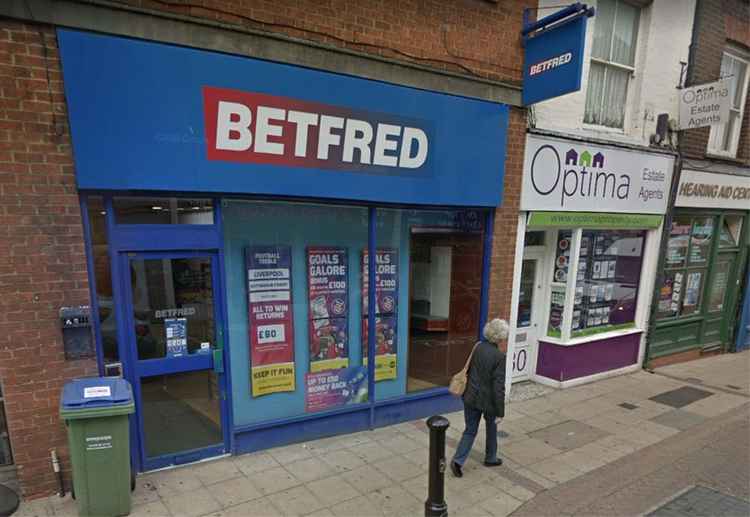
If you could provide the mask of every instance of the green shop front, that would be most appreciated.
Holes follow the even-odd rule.
[[[742,287],[747,273],[749,237],[748,222],[750,215],[750,171],[738,169],[730,173],[725,166],[723,172],[713,172],[709,169],[691,170],[686,168],[682,171],[667,245],[661,260],[661,280],[654,299],[656,322],[655,329],[648,351],[648,360],[655,365],[668,361],[692,359],[707,353],[732,351],[740,319],[743,296]]]
[[[493,211],[501,202],[508,108],[504,105],[271,62],[137,40],[60,30],[59,38],[75,158],[77,185],[83,210],[97,356],[102,374],[122,375],[133,384],[136,410],[131,422],[133,464],[141,471],[386,425],[459,408],[461,401],[447,392],[449,377],[461,368],[486,319]]]

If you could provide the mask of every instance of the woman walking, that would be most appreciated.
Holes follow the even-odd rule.
[[[477,344],[471,357],[466,388],[463,396],[465,420],[465,429],[451,463],[451,469],[455,477],[463,477],[462,468],[468,457],[477,434],[480,419],[484,416],[486,427],[486,443],[484,465],[488,467],[502,466],[502,460],[497,457],[497,423],[504,415],[505,403],[505,353],[500,349],[500,345],[508,336],[508,325],[505,320],[493,319],[484,326],[483,333],[484,339]]]

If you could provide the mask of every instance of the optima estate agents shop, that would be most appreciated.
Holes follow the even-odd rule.
[[[508,106],[265,61],[136,40],[60,30],[59,37],[74,148],[77,183],[84,210],[98,358],[102,371],[121,372],[134,386],[137,411],[131,423],[133,463],[142,471],[230,452],[245,452],[337,433],[367,429],[457,408],[461,402],[447,393],[448,379],[462,367],[487,315],[493,213],[502,201]]]
[[[657,262],[662,220],[667,208],[674,158],[668,155],[533,134],[528,134],[526,144],[514,281],[512,351],[513,381],[529,379],[561,388],[596,378],[637,369],[641,363]]]

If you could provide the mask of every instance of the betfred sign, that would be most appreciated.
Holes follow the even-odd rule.
[[[273,164],[322,169],[395,168],[414,170],[423,167],[428,158],[429,142],[427,123],[397,117],[271,95],[208,87],[203,90],[208,159],[252,163]]]
[[[680,92],[679,102],[679,111],[680,115],[679,128],[681,130],[728,123],[731,99],[728,79],[684,89]]]
[[[587,17],[583,16],[529,38],[525,44],[522,102],[526,106],[539,102],[580,90]]]
[[[624,213],[665,214],[674,160],[671,156],[594,145],[584,142],[529,135],[526,142],[524,169],[520,209],[530,211],[618,212]]]
[[[78,189],[116,191],[129,190],[279,197],[296,197],[404,205],[498,207],[502,199],[508,113],[506,105],[351,76],[222,53],[59,28],[58,38],[65,81],[65,92],[73,142]],[[161,85],[168,95],[155,95],[154,86]]]

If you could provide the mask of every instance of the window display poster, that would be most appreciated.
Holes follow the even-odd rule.
[[[376,316],[376,335],[375,381],[397,378],[397,357],[396,353],[397,343],[398,258],[398,252],[394,249],[377,249],[376,254],[375,296],[376,300],[375,312]],[[368,265],[369,255],[368,250],[363,250],[361,255],[362,301],[362,344],[363,364],[367,366],[368,338],[368,294],[369,284]]]
[[[667,246],[666,259],[666,265],[671,267],[678,266],[684,266],[687,255],[691,227],[690,221],[685,222],[675,219],[672,224],[670,235]]]
[[[166,356],[171,358],[184,356],[188,355],[187,342],[187,318],[168,318],[164,320],[166,337]]]
[[[367,384],[367,371],[365,367],[357,366],[305,374],[305,412],[316,412],[352,404],[362,403],[368,401]]]
[[[246,268],[247,274],[252,396],[256,397],[277,392],[295,391],[294,341],[291,275],[291,248],[287,246],[250,246],[245,249]]]
[[[685,295],[683,303],[683,313],[687,312],[688,309],[693,309],[689,311],[694,313],[694,309],[698,304],[699,300],[701,283],[703,273],[699,271],[688,273],[685,290]]]
[[[308,247],[307,253],[309,324],[310,372],[317,372],[349,367],[348,350],[348,254],[346,249],[330,247]]]
[[[707,263],[711,247],[711,239],[713,234],[714,224],[713,218],[709,217],[701,219],[696,219],[693,224],[690,251],[690,265],[698,265]]]

